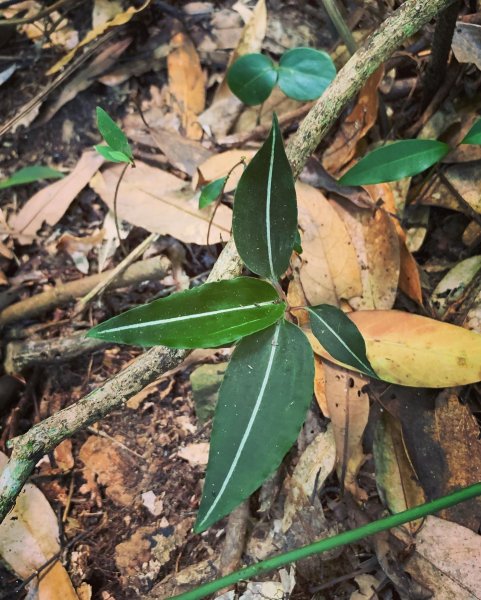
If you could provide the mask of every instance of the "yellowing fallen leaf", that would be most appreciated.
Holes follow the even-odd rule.
[[[29,199],[19,212],[10,219],[9,224],[12,231],[10,233],[22,244],[31,243],[44,222],[54,226],[60,220],[78,194],[86,185],[105,160],[98,153],[89,150],[83,153],[74,170],[66,177],[53,183],[42,189]]]
[[[118,14],[112,19],[99,24],[98,26],[89,31],[79,44],[78,44],[47,71],[47,75],[51,75],[56,73],[72,60],[78,50],[92,41],[112,27],[117,27],[125,24],[129,22],[135,14],[145,9],[150,4],[151,0],[147,0],[138,8],[131,6],[124,12]]]
[[[167,58],[167,63],[169,82],[169,90],[173,97],[172,104],[174,111],[180,116],[183,133],[190,139],[198,140],[203,136],[202,128],[197,119],[197,115],[203,111],[205,106],[205,78],[196,49],[189,37],[183,31],[175,34],[171,40],[172,49]]]
[[[117,203],[117,211],[120,218],[149,231],[166,235],[169,234],[186,243],[206,244],[209,224],[214,206],[200,210],[192,190],[185,186],[185,182],[167,172],[137,161],[136,168],[127,170],[119,189]],[[113,209],[114,192],[122,167],[114,166],[106,169],[93,178],[90,185],[108,206]],[[211,244],[228,240],[230,236],[231,220],[231,210],[222,204],[217,211],[211,228],[209,240]]]
[[[356,252],[344,223],[336,211],[325,198],[320,190],[309,185],[297,182],[296,191],[298,200],[299,222],[303,252],[301,258],[303,262],[300,272],[300,278],[306,297],[311,305],[326,303],[338,305],[341,299],[350,299],[361,295],[362,291],[361,280],[361,273]]]
[[[36,486],[28,483],[24,487],[18,497],[14,508],[0,525],[0,555],[10,568],[22,579],[26,579],[44,566],[46,562],[60,552],[59,537],[59,530],[57,518],[46,498]],[[38,600],[78,600],[77,596],[66,571],[62,564],[56,561],[41,573],[38,583]],[[8,458],[0,452],[0,469],[5,468]]]
[[[385,311],[360,311],[348,314],[360,331],[366,343],[367,356],[373,368],[380,378],[386,381],[406,386],[441,388],[469,384],[481,380],[481,335],[460,327],[425,317],[394,310]],[[336,363],[313,336],[308,335],[315,352]]]
[[[398,286],[400,267],[400,254],[398,236],[391,218],[384,209],[379,208],[374,211],[359,208],[351,203],[342,202],[333,202],[332,204],[342,219],[348,231],[358,257],[358,263],[361,270],[362,294],[349,300],[349,304],[356,310],[389,309],[394,305]]]

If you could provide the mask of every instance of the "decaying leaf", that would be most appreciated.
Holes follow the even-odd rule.
[[[196,117],[205,109],[205,78],[196,49],[189,37],[183,31],[175,34],[171,40],[171,51],[168,56],[167,63],[169,82],[169,89],[172,96],[172,106],[175,112],[180,116],[182,131],[187,138],[197,140],[202,137],[202,129]]]
[[[481,25],[459,21],[456,26],[452,41],[452,49],[457,61],[461,63],[474,63],[481,71]]]
[[[117,209],[119,217],[133,224],[149,231],[172,236],[187,243],[206,244],[209,224],[213,210],[213,206],[199,210],[192,190],[185,187],[185,182],[165,171],[151,167],[137,160],[135,169],[128,169],[119,188]],[[114,190],[122,167],[116,166],[107,168],[89,183],[109,207],[113,209]],[[209,240],[210,244],[228,240],[230,236],[231,212],[226,206],[219,206],[212,224]]]
[[[362,501],[368,498],[366,492],[358,486],[356,479],[359,470],[365,460],[362,444],[362,439],[369,415],[369,396],[362,390],[369,380],[365,377],[346,370],[337,366],[325,363],[325,393],[335,439],[337,469],[338,475],[345,488]]]
[[[380,67],[367,81],[360,93],[356,104],[352,110],[342,123],[334,139],[327,150],[323,153],[322,161],[323,167],[331,173],[337,173],[354,157],[358,141],[362,139],[374,125],[377,119],[379,101],[378,100],[378,86],[384,74],[384,67]]]
[[[82,155],[74,170],[66,177],[47,186],[31,197],[18,213],[11,218],[9,222],[11,233],[20,243],[25,244],[31,243],[44,222],[54,225],[59,221],[78,194],[87,184],[105,160],[97,153],[87,149]]]
[[[360,209],[352,204],[344,202],[333,202],[332,204],[342,219],[348,231],[357,255],[358,262],[361,271],[362,291],[361,295],[349,299],[349,304],[356,310],[389,309],[394,305],[399,281],[400,263],[400,253],[398,236],[394,225],[389,215],[383,208],[379,208],[374,211]]]
[[[407,560],[406,569],[410,575],[433,592],[433,597],[442,600],[479,600],[481,596],[479,584],[481,575],[479,558],[481,554],[481,536],[455,523],[433,516],[428,516],[425,520],[424,525],[415,537],[414,554]]]
[[[426,498],[408,454],[404,440],[400,422],[386,411],[383,411],[377,421],[374,440],[374,455],[376,474],[376,483],[382,499],[393,513],[400,512],[426,502]],[[406,526],[413,534],[421,524],[418,520],[407,524]]]
[[[476,382],[481,379],[481,369],[479,363],[481,352],[481,335],[457,326],[420,316],[399,311],[360,311],[349,314],[365,340],[368,358],[374,370],[383,380],[406,386],[442,388]],[[326,352],[319,343],[310,336],[310,340],[315,352],[336,363]]]
[[[351,299],[362,295],[361,278],[361,273],[356,252],[346,227],[338,213],[325,198],[320,190],[306,184],[298,182],[295,186],[298,200],[299,222],[303,252],[301,258],[303,263],[300,272],[300,280],[306,297],[311,305],[326,303],[338,305],[341,299]]]
[[[434,290],[431,297],[432,303],[437,315],[442,317],[451,303],[460,299],[473,279],[481,269],[481,255],[476,255],[461,261],[448,271],[448,273],[443,277]]]
[[[98,230],[94,234],[82,237],[74,236],[68,233],[62,234],[57,243],[57,248],[69,254],[74,263],[79,271],[84,274],[88,274],[90,266],[87,256],[91,249],[100,244],[104,238],[104,234],[103,230]]]
[[[20,578],[25,579],[29,577],[44,566],[46,562],[60,552],[59,537],[60,533],[56,515],[44,495],[35,485],[28,483],[19,494],[14,508],[0,525],[0,555],[5,562]],[[77,596],[65,568],[57,561],[42,573],[42,577],[38,581],[35,577],[32,583],[39,586],[35,598],[39,600],[78,600]],[[8,460],[5,454],[0,453],[0,467],[3,471]]]

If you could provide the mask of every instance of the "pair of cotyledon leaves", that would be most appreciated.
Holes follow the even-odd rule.
[[[285,95],[299,101],[306,101],[318,98],[335,77],[336,69],[330,56],[325,52],[316,50],[312,48],[300,47],[288,51],[283,54],[277,66],[268,56],[257,53],[246,54],[237,59],[228,71],[227,82],[232,92],[243,102],[248,105],[262,104],[268,98],[277,83]]]
[[[313,353],[305,334],[295,325],[284,319],[285,305],[270,282],[250,277],[240,277],[233,280],[206,284],[131,310],[95,327],[88,335],[111,341],[149,346],[164,344],[176,348],[213,347],[238,342],[221,387],[214,422],[205,485],[196,525],[197,531],[202,531],[225,515],[260,486],[267,476],[275,470],[296,439],[312,397],[314,370]],[[237,187],[234,204],[233,233],[240,256],[252,272],[275,282],[285,272],[297,237],[297,209],[294,182],[275,116],[269,137],[244,171]],[[333,357],[367,374],[375,376],[367,358],[365,344],[355,325],[337,308],[324,305],[310,308],[312,330]]]

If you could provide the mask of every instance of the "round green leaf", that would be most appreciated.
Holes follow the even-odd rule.
[[[230,68],[227,75],[227,82],[232,92],[243,102],[248,105],[254,105],[263,103],[269,96],[277,81],[278,75],[276,67],[270,58],[264,55],[257,53],[242,55]]]
[[[278,466],[297,438],[312,398],[314,374],[313,352],[305,335],[298,327],[286,321],[280,321],[276,325],[247,337],[239,343],[233,354],[221,386],[214,419],[209,458],[202,500],[195,527],[196,532],[203,531],[229,512],[256,490]]]
[[[393,181],[420,173],[438,162],[449,153],[450,147],[443,142],[432,140],[413,139],[394,142],[376,149],[369,153],[341,177],[339,181],[340,185],[365,185]]]
[[[336,68],[331,58],[326,52],[320,51],[310,48],[295,48],[283,54],[280,60],[278,84],[282,91],[288,96],[299,101],[306,101],[315,99],[319,97],[329,85],[336,75]]]
[[[470,130],[461,143],[466,144],[474,144],[478,145],[481,144],[481,118],[474,123],[474,124]]]
[[[185,348],[214,347],[233,342],[244,336],[268,327],[282,317],[285,307],[274,288],[268,282],[248,277],[240,277],[232,280],[208,283],[193,289],[180,292],[133,309],[98,325],[88,332],[88,336],[113,342],[149,346],[164,345],[175,348]]]

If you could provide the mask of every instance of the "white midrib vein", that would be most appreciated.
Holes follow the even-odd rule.
[[[368,372],[372,373],[374,371],[370,367],[363,362],[351,349],[344,341],[334,329],[323,319],[316,313],[311,310],[309,312],[313,315],[333,334],[344,347],[350,355],[354,357],[358,363],[362,365]]]
[[[274,358],[277,348],[277,343],[280,331],[280,325],[278,322],[272,341],[272,345],[265,374],[251,415],[246,428],[240,442],[233,460],[228,472],[224,480],[217,496],[199,525],[207,521],[222,497],[237,466],[254,424],[260,409],[272,368]]]
[[[137,329],[152,326],[178,322],[182,321],[195,319],[238,311],[242,311],[250,309],[273,305],[277,302],[274,300],[272,301],[268,301],[242,306],[223,309],[201,313],[184,315],[182,316],[156,320],[120,326],[102,330],[102,333],[114,332],[131,329]]]
[[[272,142],[269,166],[267,189],[266,206],[266,227],[267,247],[270,271],[272,279],[276,282],[277,278],[274,269],[272,252],[271,229],[271,220],[270,216],[271,206],[272,179],[273,175],[274,159],[274,151],[276,139],[276,128],[272,127]]]

